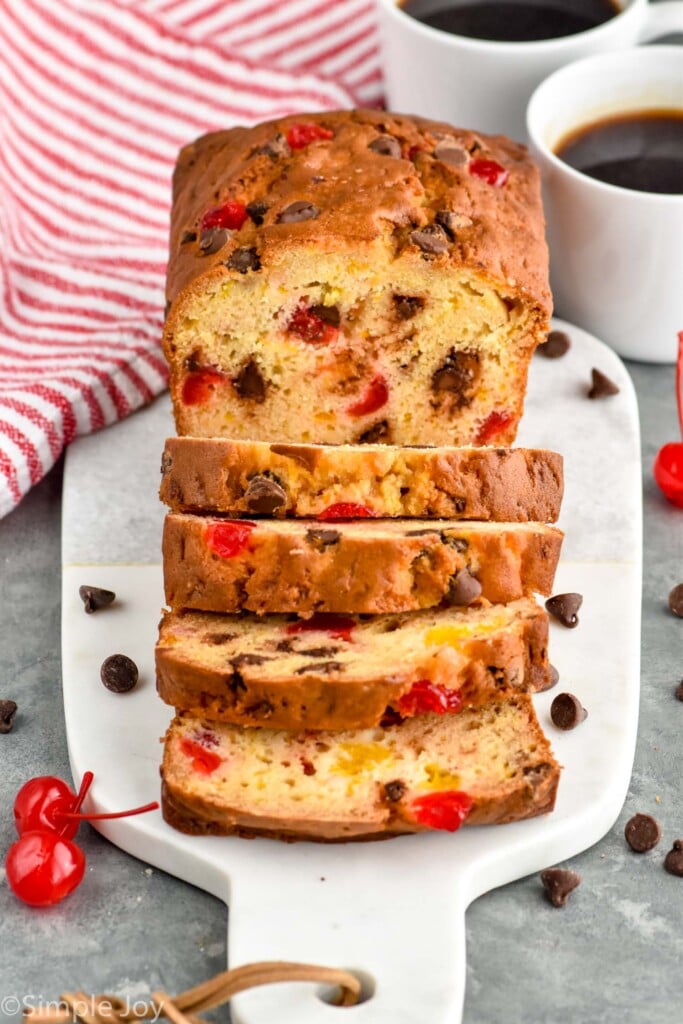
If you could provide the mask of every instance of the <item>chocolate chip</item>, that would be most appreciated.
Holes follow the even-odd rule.
[[[338,543],[341,538],[341,534],[338,530],[322,528],[312,528],[307,530],[306,535],[306,541],[318,550],[323,550],[328,547]]]
[[[271,444],[270,449],[273,454],[280,455],[298,462],[311,472],[315,471],[320,455],[320,449],[303,445]]]
[[[304,200],[299,200],[290,204],[281,211],[277,219],[279,223],[294,223],[317,218],[320,212],[318,208],[314,203]]]
[[[183,245],[197,241],[197,230],[185,230],[182,234],[180,242],[182,246]]]
[[[252,357],[244,364],[236,376],[232,381],[233,386],[240,397],[251,399],[258,403],[262,403],[265,399],[266,393],[266,383],[255,360]]]
[[[556,667],[551,664],[548,667],[548,679],[546,685],[542,689],[542,693],[555,687],[559,681],[560,677],[559,673]]]
[[[160,471],[162,476],[166,476],[171,469],[173,464],[173,459],[169,452],[165,450],[162,454],[161,460]],[[89,588],[80,588],[79,592],[80,594],[80,590],[85,590]],[[82,593],[80,597],[83,597]]]
[[[138,680],[138,669],[134,661],[124,654],[114,654],[105,659],[101,666],[100,675],[101,680],[105,687],[115,693],[123,693],[128,692],[134,688]]]
[[[469,159],[469,154],[464,148],[452,140],[443,140],[435,147],[433,155],[438,160],[450,166],[461,166],[467,163]]]
[[[471,403],[480,371],[480,360],[479,353],[466,350],[457,350],[453,347],[444,361],[433,374],[431,380],[431,388],[437,394],[445,392],[453,396],[457,408],[463,407]]]
[[[437,224],[432,224],[411,232],[409,237],[412,242],[426,254],[435,255],[441,254],[447,251],[449,246],[449,239],[442,227]]]
[[[263,475],[257,475],[251,479],[245,492],[244,496],[248,511],[256,514],[271,515],[285,508],[287,504],[287,493],[278,482]]]
[[[79,587],[79,595],[84,605],[84,609],[86,613],[90,614],[111,604],[116,598],[115,592],[109,590],[91,586],[84,585]],[[162,472],[164,466],[162,461]]]
[[[241,674],[238,668],[233,666],[231,675],[224,680],[231,693],[237,697],[242,693],[247,691],[247,687]]]
[[[396,802],[400,800],[405,793],[407,788],[405,783],[401,780],[394,780],[385,784],[384,788],[387,799],[392,802]]]
[[[581,876],[576,872],[568,869],[552,868],[544,870],[541,874],[541,880],[550,903],[555,907],[563,907],[566,903],[569,896],[578,886],[581,881]]]
[[[672,850],[667,853],[664,863],[664,867],[667,872],[673,875],[683,877],[683,840],[678,839],[674,841]]]
[[[308,308],[308,312],[312,314],[325,323],[336,328],[340,326],[341,319],[339,309],[336,305],[315,304]]]
[[[241,247],[234,250],[226,262],[227,268],[235,270],[245,275],[249,270],[256,271],[261,270],[261,262],[255,247]]]
[[[322,658],[329,658],[338,653],[339,653],[339,648],[334,646],[322,646],[298,651],[296,653],[302,656]]]
[[[683,618],[683,582],[677,585],[670,591],[668,599],[668,605],[671,612],[678,617]]]
[[[420,311],[425,307],[425,299],[422,297],[393,294],[392,299],[396,318],[400,320],[407,320],[411,319]]]
[[[304,775],[311,776],[316,774],[316,769],[314,765],[311,761],[306,758],[302,756],[300,759],[301,764]],[[321,875],[321,880],[325,880],[324,879]]]
[[[588,713],[575,696],[569,693],[563,693],[556,696],[551,704],[550,715],[553,723],[559,730],[568,731],[573,729],[586,719]]]
[[[454,239],[458,231],[462,230],[469,227],[473,224],[473,220],[468,216],[453,211],[445,210],[441,210],[436,213],[435,222],[444,228],[444,229],[451,239]]]
[[[681,680],[675,692],[675,696],[679,701],[683,701],[683,680]]]
[[[551,596],[545,603],[545,607],[549,614],[556,620],[568,628],[574,628],[578,625],[579,621],[577,614],[582,604],[583,599],[581,594],[575,593],[567,593]]]
[[[537,350],[539,354],[548,359],[555,359],[563,357],[571,347],[571,342],[567,333],[563,331],[553,330],[548,335],[546,340],[538,346]]]
[[[658,844],[661,838],[661,829],[659,823],[652,816],[638,813],[629,819],[625,827],[624,833],[626,841],[634,852],[641,853],[651,850]]]
[[[255,225],[259,226],[263,224],[264,218],[269,208],[268,204],[263,201],[256,200],[246,205],[246,210],[247,214]]]
[[[398,159],[401,158],[401,146],[398,140],[394,137],[387,134],[383,134],[374,139],[369,143],[368,148],[372,151],[380,155],[387,156]]]
[[[279,641],[278,641],[275,647],[275,651],[286,653],[292,653],[294,650],[293,642],[289,639],[284,639]]]
[[[439,531],[433,528],[420,528],[422,529],[410,530],[405,532],[405,537],[422,536],[432,535],[434,534],[438,535]]]
[[[291,155],[291,149],[286,139],[285,135],[281,133],[277,133],[274,137],[258,149],[257,152],[268,156],[272,159],[276,159],[282,157],[287,157]]]
[[[14,724],[14,720],[17,710],[17,704],[13,700],[0,700],[0,734],[7,734],[12,731]]]
[[[204,229],[200,235],[199,248],[202,255],[211,255],[219,251],[226,244],[228,237],[227,229],[216,227]]]
[[[253,653],[242,653],[229,660],[229,664],[234,668],[240,669],[243,666],[258,666],[272,660],[270,657]]]
[[[335,672],[344,670],[344,665],[337,661],[327,661],[323,662],[318,662],[303,666],[294,672],[295,676],[315,672],[321,674],[330,674]]]
[[[237,634],[233,632],[228,632],[222,631],[222,632],[206,634],[203,638],[203,642],[208,645],[217,646],[229,643],[237,638]]]
[[[592,370],[592,384],[587,393],[588,399],[599,399],[611,396],[619,393],[619,387],[603,373],[594,367]]]
[[[468,606],[480,596],[482,591],[482,587],[479,581],[470,573],[468,569],[463,569],[456,574],[451,582],[446,598],[447,605]]]
[[[361,444],[367,444],[388,443],[389,437],[389,425],[387,420],[380,420],[362,433],[359,436],[356,443]]]

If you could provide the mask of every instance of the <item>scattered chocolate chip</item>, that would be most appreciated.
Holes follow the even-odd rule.
[[[84,585],[79,587],[79,595],[84,605],[84,609],[87,614],[93,613],[100,609],[110,605],[116,598],[115,592],[109,590],[91,586]],[[162,472],[165,472],[162,462]]]
[[[473,224],[473,220],[467,216],[454,211],[444,210],[439,210],[435,216],[435,222],[443,228],[452,240],[455,239],[457,232],[469,227]]]
[[[469,159],[469,154],[462,146],[458,145],[455,141],[446,139],[438,143],[434,150],[433,154],[436,159],[450,166],[461,166],[467,163]]]
[[[279,223],[294,223],[317,218],[320,212],[317,206],[312,202],[305,200],[299,200],[290,204],[281,211],[277,219]]]
[[[100,675],[101,681],[107,689],[115,693],[123,693],[128,692],[134,688],[138,680],[138,669],[134,661],[124,654],[114,654],[105,659],[101,666]]]
[[[432,224],[411,232],[410,237],[411,241],[426,254],[435,255],[441,254],[447,251],[449,246],[449,239],[442,227],[437,224]]]
[[[274,480],[262,475],[257,475],[250,480],[244,496],[248,511],[256,514],[271,515],[285,508],[287,503],[287,494],[281,485]]]
[[[667,854],[664,863],[664,867],[667,872],[676,876],[683,877],[683,840],[678,839],[673,842],[673,848]]]
[[[446,392],[453,396],[457,408],[463,407],[471,403],[480,371],[480,360],[479,353],[466,350],[457,350],[453,347],[444,361],[433,374],[431,380],[431,388],[437,394]]]
[[[18,706],[13,700],[0,700],[0,734],[7,734],[11,732],[14,725],[14,721]]]
[[[567,333],[563,331],[553,330],[548,335],[546,340],[538,346],[537,350],[538,354],[548,359],[555,359],[563,357],[571,347],[571,342]]]
[[[425,307],[425,299],[422,297],[393,294],[392,299],[396,318],[400,320],[407,320],[411,319]]]
[[[671,590],[668,597],[668,605],[671,612],[678,617],[683,618],[683,583],[680,583]]]
[[[312,528],[307,530],[306,535],[306,541],[318,550],[322,550],[339,542],[341,535],[338,530],[326,528]]]
[[[229,660],[229,664],[234,668],[238,669],[244,666],[258,666],[272,660],[270,657],[253,653],[242,653]]]
[[[257,152],[268,156],[272,159],[276,159],[282,157],[287,157],[291,155],[291,149],[286,139],[285,135],[281,133],[277,133],[274,137],[258,149]]]
[[[368,148],[377,154],[399,159],[401,158],[401,146],[398,140],[394,137],[387,134],[383,134],[374,139],[369,143]]]
[[[337,661],[330,661],[318,662],[303,666],[293,672],[296,676],[315,672],[321,674],[330,674],[344,670],[344,665]]]
[[[586,719],[588,713],[575,696],[569,693],[557,694],[552,703],[550,711],[551,720],[556,727],[564,731],[572,730]]]
[[[679,701],[683,701],[683,680],[681,680],[675,692],[675,696]]]
[[[394,780],[385,784],[384,788],[387,799],[392,802],[396,802],[400,800],[405,793],[407,788],[405,783],[401,780]]]
[[[261,270],[261,262],[255,247],[240,247],[233,251],[226,263],[227,269],[233,269],[245,275],[249,270],[256,271]]]
[[[592,370],[592,384],[587,393],[588,399],[599,399],[611,396],[619,393],[619,387],[603,373],[594,367]]]
[[[550,902],[554,907],[563,907],[566,903],[569,896],[578,886],[581,881],[581,876],[576,872],[568,869],[552,868],[544,870],[541,874],[541,881]]]
[[[320,449],[303,445],[271,444],[270,449],[273,454],[280,455],[298,462],[311,472],[315,471],[320,455]]]
[[[581,594],[575,593],[567,593],[551,596],[545,603],[545,607],[549,614],[556,620],[568,628],[574,628],[578,625],[579,621],[577,614],[582,604],[583,599]]]
[[[634,852],[641,853],[651,850],[658,844],[661,838],[661,829],[659,823],[652,816],[638,813],[629,819],[625,827],[624,833],[626,841]]]
[[[200,235],[199,248],[202,255],[211,255],[216,253],[226,244],[228,237],[227,229],[216,227],[204,229]]]
[[[263,201],[256,200],[258,201],[253,201],[246,205],[246,210],[247,214],[254,224],[258,226],[262,225],[266,214],[269,208],[268,204]]]
[[[233,378],[232,383],[238,395],[242,398],[252,399],[258,403],[262,403],[265,399],[266,393],[266,383],[255,360],[252,357],[243,365],[235,378]]]
[[[446,598],[446,602],[450,605],[461,606],[468,606],[477,599],[481,595],[482,587],[479,581],[466,569],[462,569],[456,574],[451,582]]]
[[[182,245],[188,244],[197,241],[197,230],[184,230],[180,241]]]
[[[369,428],[360,434],[356,443],[361,444],[368,444],[387,443],[389,439],[389,425],[387,420],[380,420]]]

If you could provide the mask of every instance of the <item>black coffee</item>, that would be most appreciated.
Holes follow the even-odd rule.
[[[652,110],[621,115],[585,126],[565,138],[555,149],[556,154],[570,166],[598,180],[632,190],[669,194],[683,194],[683,110]]]
[[[572,35],[594,27],[614,17],[621,9],[616,0],[538,0],[534,2],[519,2],[515,0],[434,0],[403,0],[402,6],[405,12],[423,23],[450,33],[479,39],[510,42],[536,41]]]

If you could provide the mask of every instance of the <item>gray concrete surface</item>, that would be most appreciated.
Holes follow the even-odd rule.
[[[668,613],[665,600],[672,586],[683,579],[683,512],[666,505],[651,480],[651,462],[660,443],[678,438],[672,368],[631,365],[642,416],[645,531],[641,724],[634,773],[627,802],[617,823],[605,840],[570,863],[584,878],[565,910],[556,910],[544,901],[538,879],[533,876],[483,896],[468,911],[468,990],[463,1024],[664,1024],[681,1018],[680,966],[683,961],[683,880],[664,873],[661,862],[673,839],[683,836],[683,800],[679,759],[683,729],[683,705],[672,694],[683,673],[683,622]],[[116,992],[132,999],[143,998],[156,986],[177,992],[221,970],[225,964],[226,910],[214,899],[123,854],[86,827],[81,840],[89,859],[88,882],[62,905],[47,912],[22,907],[0,880],[0,1021],[19,1021],[18,1006],[24,1002],[54,999],[64,988]],[[0,698],[13,698],[21,705],[13,733],[0,737],[0,859],[14,838],[10,805],[24,779],[43,772],[69,778],[60,689],[59,628],[59,545],[61,470],[59,466],[0,526]],[[640,857],[630,852],[623,841],[623,823],[636,811],[652,813],[661,821],[664,836],[659,848]]]

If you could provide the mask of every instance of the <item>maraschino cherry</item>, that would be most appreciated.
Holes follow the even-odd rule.
[[[57,777],[47,776],[31,779],[19,790],[14,805],[15,825],[20,838],[8,850],[5,866],[8,883],[17,897],[31,906],[44,907],[60,902],[81,883],[85,870],[85,855],[72,841],[82,820],[102,820],[126,817],[157,809],[159,804],[155,802],[127,811],[99,814],[82,814],[80,809],[94,778],[93,772],[85,772],[78,793],[74,793],[67,783]]]
[[[683,508],[683,442],[669,442],[661,447],[656,457],[653,469],[655,480],[666,497],[677,506]],[[678,354],[676,374],[676,392],[679,423],[681,433],[683,437],[683,330],[678,335]]]

